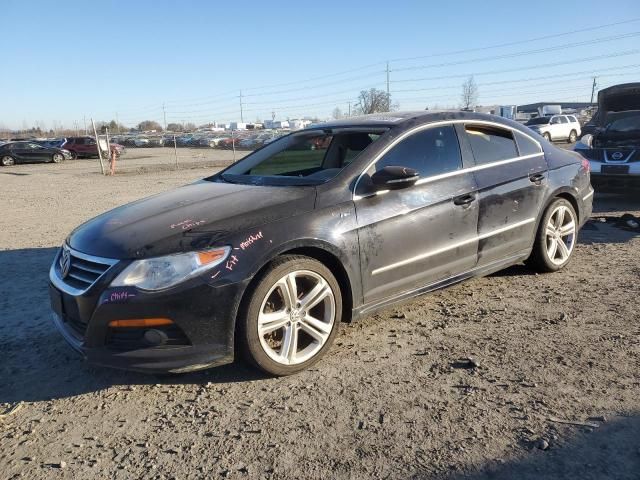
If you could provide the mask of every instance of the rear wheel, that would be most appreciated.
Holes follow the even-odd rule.
[[[543,272],[553,272],[561,269],[569,262],[577,240],[577,217],[574,209],[570,202],[559,197],[549,205],[540,223],[531,255],[527,263],[537,270]]]
[[[304,370],[318,361],[330,347],[337,332],[342,314],[342,300],[339,285],[331,271],[321,263],[309,257],[288,255],[279,258],[270,265],[255,288],[243,312],[238,319],[238,329],[236,338],[243,354],[250,362],[269,374],[283,376]]]
[[[569,143],[575,143],[577,139],[577,133],[575,130],[571,130],[570,134],[568,138]]]
[[[10,166],[15,164],[15,160],[11,156],[7,155],[0,157],[0,164],[3,166]]]
[[[551,137],[550,133],[546,132],[544,134],[543,132],[543,137],[548,141],[550,142],[551,141]]]
[[[77,152],[73,151],[70,151],[71,157],[74,160],[78,159],[78,155]]]

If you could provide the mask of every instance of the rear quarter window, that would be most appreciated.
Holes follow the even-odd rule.
[[[515,132],[515,137],[519,152],[519,156],[533,155],[542,153],[540,145],[535,141],[529,137],[519,132]]]

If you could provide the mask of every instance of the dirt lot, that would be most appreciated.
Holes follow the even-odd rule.
[[[621,229],[615,220],[626,211],[640,216],[640,197],[596,195],[596,212],[583,231],[572,264],[561,273],[537,276],[521,266],[429,295],[343,327],[331,352],[313,369],[289,378],[268,379],[239,364],[181,376],[146,376],[89,367],[74,354],[50,324],[46,276],[54,252],[75,225],[107,209],[205,176],[209,170],[200,168],[100,177],[93,162],[56,165],[25,165],[0,169],[2,212],[0,216],[0,414],[0,478],[148,478],[406,478],[537,479],[541,478],[640,479],[640,277],[638,233]]]

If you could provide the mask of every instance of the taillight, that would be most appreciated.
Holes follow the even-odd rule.
[[[582,167],[589,173],[591,168],[590,163],[587,159],[583,158],[582,161]]]

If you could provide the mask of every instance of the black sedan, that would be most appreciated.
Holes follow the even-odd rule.
[[[26,141],[18,141],[4,144],[0,146],[0,166],[10,166],[19,163],[48,162],[59,163],[64,160],[72,159],[72,157],[69,151],[54,147],[47,147],[34,142]]]
[[[94,218],[70,233],[50,268],[50,293],[56,326],[71,346],[95,364],[151,372],[184,372],[232,362],[235,350],[269,374],[287,375],[311,366],[328,350],[341,324],[402,300],[476,276],[485,275],[523,261],[542,273],[561,269],[570,261],[579,229],[592,213],[589,164],[576,153],[558,149],[518,123],[492,116],[463,112],[409,112],[359,117],[319,125],[276,140],[215,175],[195,183],[118,208]]]

